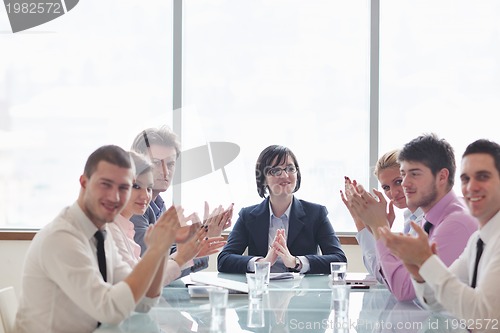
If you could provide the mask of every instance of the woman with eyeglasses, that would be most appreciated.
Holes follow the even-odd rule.
[[[253,272],[255,261],[267,261],[271,263],[271,272],[296,272],[314,274],[330,274],[330,261],[346,262],[347,260],[327,215],[327,210],[324,206],[298,199],[293,195],[300,188],[301,180],[301,173],[296,157],[288,147],[273,145],[264,149],[259,156],[256,165],[256,178],[257,192],[264,200],[259,204],[242,209],[226,244],[218,257],[218,271],[229,273],[240,273]],[[248,247],[248,256],[243,254]]]

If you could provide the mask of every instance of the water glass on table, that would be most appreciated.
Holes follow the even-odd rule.
[[[264,311],[263,302],[261,301],[254,302],[250,301],[248,305],[247,320],[247,326],[251,328],[264,327],[265,325]]]
[[[215,328],[219,328],[225,324],[225,314],[227,306],[228,300],[228,290],[224,288],[215,287],[209,289],[209,299],[211,310],[212,318],[212,326],[215,330]]]
[[[270,279],[270,266],[271,268],[270,262],[264,261],[260,260],[262,261],[256,261],[254,264],[254,270],[256,275],[262,275],[264,278],[264,292],[267,293],[268,291],[268,287]]]
[[[350,286],[345,284],[338,284],[332,286],[331,299],[331,307],[330,305],[331,310],[335,311],[335,315],[338,316],[344,317],[348,315],[350,291]]]
[[[264,292],[265,278],[263,275],[260,275],[249,273],[246,274],[248,288],[248,292],[249,300],[252,301],[262,301]]]
[[[341,284],[346,284],[346,280],[347,264],[346,262],[330,262],[331,274],[332,285]]]

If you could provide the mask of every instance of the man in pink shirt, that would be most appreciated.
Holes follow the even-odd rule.
[[[429,234],[429,243],[437,243],[437,253],[445,265],[449,266],[463,251],[471,234],[477,230],[478,226],[477,220],[471,215],[463,203],[452,190],[454,183],[456,166],[453,149],[445,139],[439,139],[434,133],[420,136],[406,144],[399,153],[398,159],[401,165],[400,171],[403,178],[402,184],[408,205],[421,208],[424,212],[423,228]],[[411,300],[417,297],[409,273],[400,259],[393,255],[380,238],[379,227],[388,226],[386,209],[387,203],[381,192],[374,190],[376,197],[366,191],[360,185],[353,194],[352,207],[362,218],[365,223],[371,230],[376,241],[376,249],[381,268],[381,272],[389,289],[398,300]]]

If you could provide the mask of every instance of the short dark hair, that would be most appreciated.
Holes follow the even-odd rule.
[[[104,161],[110,163],[119,167],[128,169],[132,168],[132,163],[129,154],[123,149],[115,145],[106,145],[101,147],[100,147],[91,154],[88,158],[84,168],[84,175],[88,178],[90,178],[97,168],[99,162]]]
[[[296,158],[293,152],[288,148],[283,146],[277,145],[271,145],[263,150],[260,154],[257,160],[255,169],[256,179],[257,191],[260,197],[265,198],[267,191],[267,186],[265,183],[265,178],[269,170],[270,169],[286,161],[287,157],[290,156],[293,160],[294,164],[297,169],[297,178],[296,185],[293,192],[294,193],[300,188],[301,180],[301,172]],[[275,159],[276,159],[276,163],[272,164]]]
[[[479,139],[468,145],[465,151],[462,156],[463,159],[466,156],[471,154],[480,153],[489,154],[493,159],[497,170],[500,176],[500,146],[498,143],[485,139]]]
[[[450,144],[444,139],[439,139],[437,135],[433,133],[420,136],[412,140],[405,145],[399,153],[398,158],[398,162],[409,161],[418,162],[422,163],[429,168],[435,177],[439,171],[444,168],[448,169],[449,173],[448,182],[448,187],[449,189],[453,188],[456,169],[456,165],[454,151]]]
[[[158,145],[167,147],[171,147],[175,148],[176,152],[176,156],[178,159],[180,152],[180,143],[178,140],[177,135],[167,126],[165,125],[158,128],[148,128],[142,131],[137,135],[132,144],[131,149],[137,152],[147,155],[149,154],[148,149],[151,145]]]

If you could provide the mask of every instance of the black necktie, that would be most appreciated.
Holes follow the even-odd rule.
[[[481,238],[478,238],[477,245],[476,257],[475,262],[472,280],[471,287],[474,288],[476,287],[477,274],[478,266],[483,250],[483,247],[484,243]]]
[[[430,230],[433,226],[433,224],[428,221],[427,220],[424,224],[423,228],[426,233],[429,234]]]
[[[98,230],[95,234],[94,237],[96,238],[97,242],[97,256],[99,268],[100,271],[105,282],[106,280],[107,282],[107,278],[106,261],[104,243],[106,236],[106,231],[102,230]]]

